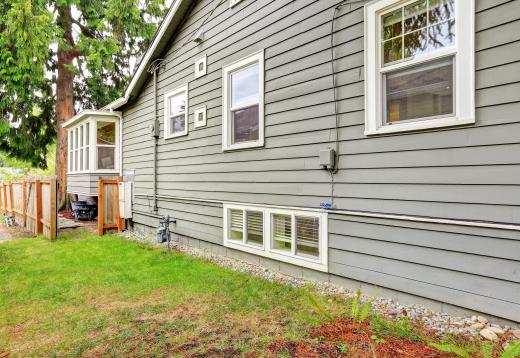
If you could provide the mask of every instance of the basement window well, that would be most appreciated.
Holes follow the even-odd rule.
[[[327,212],[271,207],[230,204],[224,204],[224,246],[292,264],[326,272],[327,268]]]
[[[120,172],[119,148],[120,138],[119,128],[120,126],[120,116],[117,112],[91,111],[87,110],[80,113],[65,123],[64,126],[68,132],[68,174],[92,173],[96,174],[103,173],[111,174]]]

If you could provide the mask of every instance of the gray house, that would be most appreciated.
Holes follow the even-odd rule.
[[[520,322],[520,0],[376,0],[372,2],[328,0],[176,0],[169,11],[123,97],[98,111],[82,114],[70,125],[115,123],[103,133],[89,126],[90,138],[102,136],[101,144],[81,141],[89,168],[74,174],[82,180],[70,181],[70,191],[96,193],[95,183],[106,162],[110,174],[124,174],[133,180],[132,229],[153,234],[162,215],[170,214],[177,222],[171,226],[176,238],[191,245],[255,262],[290,274],[328,281],[406,302],[422,302],[442,311],[470,310]],[[87,190],[73,188],[84,182]]]

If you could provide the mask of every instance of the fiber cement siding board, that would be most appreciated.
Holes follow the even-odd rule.
[[[158,117],[162,123],[158,149],[159,215],[168,213],[177,219],[174,233],[222,244],[222,210],[219,204],[182,201],[171,197],[290,206],[317,207],[321,201],[329,200],[331,187],[327,173],[318,168],[318,151],[333,144],[335,120],[330,62],[330,23],[337,1],[243,1],[231,10],[226,1],[218,7],[204,28],[205,40],[200,46],[186,40],[216,5],[216,0],[196,1],[164,54],[166,69],[158,74]],[[520,17],[518,1],[476,1],[476,125],[377,137],[364,136],[364,64],[363,11],[361,5],[353,5],[340,10],[335,24],[334,51],[338,87],[340,171],[335,179],[336,206],[340,209],[470,220],[520,223],[519,173],[520,89]],[[518,305],[518,272],[512,268],[520,263],[516,253],[520,240],[518,232],[355,217],[330,214],[331,273],[518,320],[520,316]],[[222,66],[260,49],[265,49],[265,148],[222,153],[222,142]],[[124,109],[123,167],[136,171],[135,221],[150,226],[150,197],[152,185],[152,139],[147,128],[153,121],[153,83],[149,78],[138,97]],[[163,94],[189,82],[189,135],[171,140],[163,140]],[[197,129],[193,128],[193,108],[205,104],[208,110],[208,126]],[[208,74],[196,80],[193,75],[193,63],[202,53],[208,56]]]

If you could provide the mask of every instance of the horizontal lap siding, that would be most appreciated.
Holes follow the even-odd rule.
[[[186,41],[217,4],[216,0],[197,0],[165,54],[166,67],[158,76],[158,116],[161,122],[157,167],[159,214],[169,213],[177,219],[174,233],[222,244],[222,210],[220,204],[180,201],[171,197],[291,206],[316,207],[331,196],[330,175],[319,168],[318,151],[334,144],[335,122],[330,56],[330,23],[337,1],[261,1],[245,0],[230,10],[227,1],[217,7],[204,28],[205,41],[200,45]],[[334,47],[338,105],[340,171],[335,177],[335,201],[338,209],[366,211],[467,220],[520,223],[520,118],[520,1],[476,1],[476,124],[472,126],[375,137],[364,136],[364,70],[363,7],[359,4],[342,7],[335,24]],[[330,215],[330,272],[339,275],[519,320],[520,291],[518,266],[519,236],[517,232],[390,221]],[[265,48],[265,148],[222,153],[222,66]],[[148,79],[140,95],[124,109],[123,166],[136,172],[134,222],[151,225],[153,174],[153,139],[148,131],[154,116],[153,83]],[[187,83],[189,87],[189,135],[171,140],[163,140],[163,94]],[[193,109],[200,105],[207,105],[207,126],[195,129],[193,125]],[[197,79],[193,75],[194,59],[207,54],[207,75]]]
[[[97,196],[98,192],[98,175],[80,174],[67,175],[67,192],[75,194],[86,194],[94,196]]]

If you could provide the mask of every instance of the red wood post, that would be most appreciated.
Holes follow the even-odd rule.
[[[43,214],[42,209],[43,211],[42,198],[42,184],[39,179],[35,183],[35,190],[36,204],[35,221],[36,219],[35,228],[36,234],[42,234],[43,232],[43,224],[42,220]]]
[[[50,239],[53,240],[56,238],[57,234],[57,215],[58,217],[57,208],[57,180],[55,179],[51,179],[50,182],[50,229],[49,227],[50,235]]]

